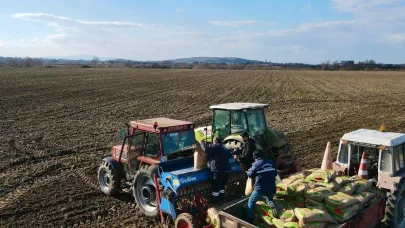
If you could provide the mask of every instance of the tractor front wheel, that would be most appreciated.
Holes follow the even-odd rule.
[[[138,171],[134,178],[133,191],[133,195],[137,204],[137,206],[144,214],[148,216],[153,217],[158,215],[157,202],[157,197],[155,184],[153,178],[153,174],[157,175],[157,166],[152,165],[147,168],[143,168]]]
[[[120,181],[117,171],[111,163],[106,161],[103,161],[98,170],[98,174],[99,184],[101,189],[105,194],[109,195],[113,195],[117,194],[120,190]]]
[[[175,228],[195,228],[199,227],[197,225],[196,219],[191,214],[187,213],[182,213],[176,218],[175,223]]]
[[[405,179],[401,179],[394,193],[389,193],[388,196],[387,200],[385,213],[385,217],[383,221],[383,227],[395,227],[393,228],[405,227]]]

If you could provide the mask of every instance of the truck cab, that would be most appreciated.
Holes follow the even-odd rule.
[[[359,129],[355,131],[344,134],[340,141],[337,161],[333,163],[333,169],[349,176],[357,175],[363,152],[365,152],[367,164],[368,177],[378,183],[375,184],[386,193],[385,217],[382,221],[384,227],[405,227],[405,133],[385,132],[385,127],[381,126],[380,131],[367,129]]]
[[[357,175],[357,173],[363,152],[366,152],[366,158],[368,165],[368,170],[369,178],[374,178],[379,181],[382,177],[394,176],[401,176],[404,170],[405,134],[390,132],[384,132],[366,129],[358,129],[358,130],[344,134],[340,141],[337,161],[333,164],[335,169],[344,173],[350,176]],[[380,183],[381,187],[390,189],[393,188],[383,181]]]

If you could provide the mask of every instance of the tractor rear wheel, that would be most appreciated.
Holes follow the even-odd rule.
[[[153,177],[154,174],[157,175],[157,166],[152,165],[147,168],[143,168],[138,171],[134,178],[133,191],[133,195],[137,204],[137,207],[146,215],[152,217],[157,216],[158,214],[156,189]]]
[[[397,189],[394,193],[389,193],[387,199],[385,214],[385,217],[383,221],[383,227],[395,227],[393,228],[405,227],[405,178],[399,182]]]
[[[195,228],[199,227],[197,225],[196,219],[191,214],[187,213],[182,213],[176,218],[175,223],[175,228]]]
[[[113,195],[117,194],[120,190],[120,184],[121,180],[119,178],[117,171],[111,163],[106,161],[103,161],[98,170],[98,174],[99,184],[101,189],[105,194],[109,195]]]

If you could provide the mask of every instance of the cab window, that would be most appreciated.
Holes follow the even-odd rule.
[[[381,160],[380,169],[381,171],[391,173],[392,171],[391,166],[392,168],[391,154],[389,150],[383,150],[381,153]]]
[[[177,151],[191,149],[193,148],[194,138],[194,132],[191,130],[187,130],[189,131],[184,131],[165,134],[162,137],[162,141],[164,153],[166,155],[173,153]]]
[[[145,139],[145,133],[141,133],[133,136],[130,141],[131,151],[132,154],[141,154],[144,147]]]
[[[245,112],[241,111],[231,111],[231,134],[242,132],[246,130],[247,130],[247,125],[245,116]]]
[[[339,163],[346,164],[348,163],[348,145],[346,144],[342,144],[340,145],[339,160],[338,158],[339,162]]]
[[[158,134],[148,133],[146,135],[146,142],[145,151],[145,155],[151,157],[156,157],[160,155],[160,148],[158,138]]]
[[[226,110],[214,110],[214,123],[213,130],[216,136],[218,136],[223,139],[227,136],[229,135],[229,128],[230,116],[230,112]]]
[[[404,155],[403,150],[404,152],[403,145],[399,145],[399,146],[394,147],[394,171],[397,171],[403,167],[404,167]]]
[[[145,140],[145,133],[141,133],[141,134],[136,135],[132,137],[131,142],[131,146],[138,148],[136,149],[142,148]]]
[[[249,127],[249,132],[250,132],[252,136],[262,135],[264,134],[266,129],[266,125],[263,110],[261,109],[257,109],[253,110],[249,110],[247,111],[247,115]]]

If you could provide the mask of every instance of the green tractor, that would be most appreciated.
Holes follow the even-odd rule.
[[[291,174],[299,171],[299,165],[291,150],[290,143],[284,134],[267,126],[267,123],[265,113],[265,109],[270,107],[268,104],[250,103],[229,103],[223,104],[209,106],[213,112],[212,126],[197,128],[195,136],[197,141],[204,139],[210,142],[213,135],[218,136],[223,140],[225,146],[229,149],[237,148],[243,145],[243,141],[240,133],[244,131],[249,132],[250,136],[256,141],[256,147],[263,150],[269,158],[275,160],[277,168],[281,177],[282,178]]]

